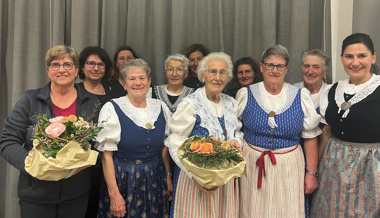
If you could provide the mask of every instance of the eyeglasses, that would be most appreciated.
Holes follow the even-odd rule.
[[[167,69],[166,70],[167,74],[173,74],[175,72],[179,75],[180,75],[184,74],[185,70],[183,69],[177,69],[169,68]]]
[[[61,64],[54,62],[56,63],[52,63],[48,66],[53,70],[56,71],[60,69],[60,68],[62,65],[64,69],[67,70],[71,70],[74,66],[74,64],[69,62],[64,62],[66,63]]]
[[[105,64],[102,62],[98,63],[91,61],[86,61],[86,65],[87,63],[88,67],[93,68],[95,68],[95,67],[97,64],[99,69],[103,69],[105,68]]]
[[[129,62],[135,59],[134,57],[121,57],[117,59],[119,60],[117,61],[124,61],[122,62],[126,61]]]
[[[229,71],[227,70],[222,69],[218,71],[217,69],[208,69],[204,71],[208,71],[209,75],[212,77],[216,77],[219,71],[219,73],[220,77],[224,77],[222,78],[228,77]]]
[[[268,70],[272,70],[276,67],[278,71],[284,71],[286,68],[287,64],[281,64],[275,65],[270,63],[266,63],[262,62],[265,66],[266,69]]]

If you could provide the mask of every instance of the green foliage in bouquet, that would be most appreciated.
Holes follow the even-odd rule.
[[[54,118],[48,119],[46,114],[41,115],[37,114],[33,116],[39,119],[37,124],[29,127],[34,129],[34,134],[32,138],[33,144],[42,153],[44,157],[49,158],[49,157],[56,158],[57,153],[68,143],[72,141],[79,143],[82,149],[87,150],[91,148],[90,141],[95,140],[97,135],[104,127],[99,127],[91,121],[95,116],[95,112],[98,110],[96,105],[94,113],[87,117],[86,117],[86,113],[82,113],[82,116],[78,117],[71,115],[67,117],[60,116]],[[84,116],[90,121],[85,121]]]
[[[182,158],[186,158],[192,163],[200,167],[207,168],[217,167],[225,164],[231,161],[238,163],[243,160],[242,155],[241,157],[240,152],[227,141],[221,141],[214,138],[210,136],[206,137],[207,136],[196,136],[190,140],[185,141],[185,152],[182,156]]]

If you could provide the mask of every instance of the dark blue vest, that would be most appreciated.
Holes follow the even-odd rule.
[[[161,148],[164,143],[165,130],[166,122],[165,118],[163,114],[162,108],[159,116],[154,124],[155,128],[150,130],[137,126],[130,118],[126,116],[117,104],[113,100],[109,101],[114,105],[115,110],[118,116],[121,128],[121,136],[120,141],[118,144],[118,151],[114,151],[114,156],[120,159],[136,160],[147,159],[160,155]]]

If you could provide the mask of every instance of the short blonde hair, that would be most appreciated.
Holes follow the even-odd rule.
[[[64,45],[58,45],[53,47],[48,50],[45,56],[45,60],[46,68],[48,68],[50,64],[53,60],[57,60],[62,59],[66,57],[70,57],[72,60],[76,68],[78,68],[79,64],[79,58],[78,54],[74,49],[74,48]]]

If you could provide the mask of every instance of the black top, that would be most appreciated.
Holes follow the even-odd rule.
[[[107,80],[102,80],[102,82],[101,82],[104,88],[106,94],[104,95],[96,95],[99,100],[101,104],[102,107],[105,103],[114,98],[118,98],[122,96],[125,96],[127,93],[124,89],[122,85],[117,81],[110,82]],[[80,85],[78,86],[85,90],[84,83],[82,82],[77,84]]]
[[[200,81],[199,81],[198,77],[195,77],[189,74],[185,80],[184,81],[183,85],[188,87],[190,88],[194,88],[195,91],[197,89],[204,86],[204,84]]]
[[[338,107],[334,99],[337,86],[337,82],[331,88],[328,95],[328,99],[329,103],[326,112],[325,117],[327,122],[331,127],[331,131],[334,136],[339,139],[344,141],[362,143],[369,143],[380,142],[379,125],[380,127],[380,89],[378,86],[375,91],[371,94],[361,101],[351,106],[350,111],[346,118],[342,118],[342,116],[345,111],[343,109],[338,115]],[[350,100],[354,95],[343,94],[345,101]]]

